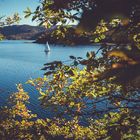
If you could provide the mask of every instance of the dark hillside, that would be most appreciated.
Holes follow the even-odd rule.
[[[12,40],[11,39],[17,40],[24,39],[30,39],[28,40],[36,39],[40,33],[42,33],[45,29],[46,28],[37,26],[23,25],[14,25],[12,26],[6,26],[2,28],[0,28],[0,33],[4,35],[6,39]]]

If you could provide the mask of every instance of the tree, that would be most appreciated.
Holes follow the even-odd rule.
[[[53,0],[48,2],[44,0],[41,7],[38,7],[34,14],[39,15],[34,18],[40,20],[42,24],[47,22],[50,26],[56,24],[59,22],[63,23],[64,19],[77,19],[80,21],[77,30],[82,27],[82,32],[89,28],[92,29],[94,41],[102,44],[98,52],[93,52],[87,53],[87,59],[83,59],[72,56],[70,57],[74,62],[72,67],[64,65],[58,61],[46,64],[44,70],[48,70],[45,74],[50,76],[28,81],[40,91],[40,98],[42,105],[52,109],[57,115],[53,118],[52,127],[50,127],[50,133],[54,135],[63,135],[67,138],[82,139],[139,139],[140,135],[139,128],[140,124],[139,111],[140,104],[139,103],[140,99],[139,88],[140,65],[139,34],[140,34],[139,25],[140,16],[139,9],[140,4],[138,0],[132,1],[126,0],[122,1],[116,0],[103,1],[103,0],[94,1],[90,0],[80,1],[62,1],[64,0],[57,1]],[[80,11],[82,10],[82,14],[79,18],[76,13],[71,14],[71,10]],[[79,64],[85,65],[85,69],[79,70],[76,66]],[[97,54],[100,50],[102,52],[102,56],[98,59]],[[117,17],[111,17],[116,13],[117,13]],[[108,42],[116,44],[108,44]]]
[[[111,139],[140,139],[140,114],[139,110],[140,106],[139,78],[140,74],[140,52],[139,48],[140,44],[139,37],[140,36],[139,29],[139,10],[137,7],[138,1],[133,1],[126,0],[122,2],[118,0],[113,0],[108,3],[101,0],[95,1],[89,0],[79,1],[71,0],[65,1],[61,0],[43,0],[41,3],[41,7],[37,7],[36,11],[33,13],[28,9],[26,12],[27,16],[34,14],[33,20],[38,19],[42,24],[47,22],[48,25],[54,25],[59,22],[66,23],[66,20],[79,19],[75,14],[71,14],[70,10],[83,10],[79,26],[82,22],[86,10],[92,11],[91,6],[96,7],[105,7],[110,4],[110,9],[113,1],[129,7],[123,10],[121,7],[117,6],[124,15],[130,12],[123,12],[129,10],[134,14],[132,15],[128,15],[127,18],[108,19],[104,18],[102,8],[97,8],[100,12],[99,21],[95,23],[93,31],[93,40],[97,43],[101,43],[100,49],[96,52],[87,52],[87,59],[83,59],[79,57],[69,56],[73,63],[70,67],[59,61],[55,61],[50,63],[45,64],[43,70],[47,70],[43,78],[39,78],[27,81],[39,91],[41,104],[48,109],[53,111],[54,115],[51,119],[39,120],[32,122],[32,125],[35,131],[34,132],[30,126],[27,130],[22,128],[22,123],[17,121],[12,124],[19,124],[19,131],[23,134],[24,130],[33,139],[33,135],[37,136],[37,138],[48,139],[51,134],[51,138],[59,136],[66,139],[89,139],[93,140],[104,139],[106,140]],[[18,108],[12,107],[16,110],[17,115],[26,120],[28,119],[28,112],[23,103],[24,96],[27,97],[20,84],[18,87],[20,94],[15,94],[14,98],[16,97],[18,101],[14,102]],[[127,39],[118,38],[121,33]],[[83,65],[84,69],[79,69],[77,65]],[[97,57],[98,52],[101,52],[102,56]],[[12,133],[11,129],[8,128],[8,134]],[[24,116],[21,110],[26,109]],[[88,24],[83,24],[85,29]],[[113,44],[108,44],[108,41],[113,42]],[[21,99],[18,95],[24,95]],[[2,131],[4,129],[6,127],[2,127]],[[24,137],[17,137],[21,139]],[[134,9],[131,8],[135,5]],[[86,21],[89,21],[88,17]],[[4,119],[3,123],[5,123]],[[109,10],[106,15],[108,14]]]
[[[80,30],[84,29],[94,30],[97,25],[102,19],[106,21],[109,21],[114,18],[118,18],[121,19],[125,17],[126,18],[133,18],[137,8],[138,11],[140,4],[139,0],[132,0],[134,1],[128,0],[122,0],[124,1],[118,0],[110,0],[106,1],[102,0],[66,0],[68,1],[60,0],[48,0],[50,1],[45,0],[41,0],[41,5],[37,7],[36,11],[32,13],[28,8],[26,12],[28,14],[26,15],[35,14],[35,15],[32,20],[38,19],[37,20],[41,21],[41,23],[45,23],[44,22],[48,24],[48,26],[57,24],[59,22],[66,23],[67,20],[65,19],[67,18],[72,21],[73,20],[77,20],[79,21],[79,25]],[[135,20],[139,20],[139,15],[135,15]]]
[[[50,109],[56,114],[51,122],[51,126],[49,130],[52,135],[64,135],[66,138],[83,139],[134,139],[132,138],[139,139],[139,125],[140,121],[139,114],[139,103],[140,99],[138,86],[133,83],[132,79],[129,79],[128,71],[132,70],[131,66],[124,66],[118,67],[119,65],[118,59],[114,59],[113,62],[105,56],[106,52],[105,51],[103,57],[98,59],[95,57],[95,53],[87,53],[88,60],[81,60],[81,58],[76,58],[72,55],[70,59],[74,59],[74,65],[80,64],[86,65],[86,68],[82,70],[76,69],[78,68],[74,66],[72,67],[63,65],[59,62],[48,63],[44,69],[50,69],[46,74],[51,76],[28,81],[39,90],[41,103],[46,109]],[[124,58],[124,54],[119,51],[117,54],[117,56]],[[116,55],[114,51],[110,52],[110,57],[114,53],[116,57]],[[139,71],[134,64],[135,71]],[[58,70],[52,70],[57,66],[58,66]],[[118,65],[116,68],[112,65]]]
[[[14,15],[6,17],[7,18],[1,17],[0,20],[0,27],[1,27],[14,24],[16,23],[20,23],[18,22],[22,19],[20,18],[18,13],[15,13]]]

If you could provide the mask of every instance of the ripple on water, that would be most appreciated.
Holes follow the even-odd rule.
[[[58,45],[52,46],[50,45],[51,49],[51,53],[45,53],[44,50],[45,45],[31,43],[29,40],[29,42],[25,40],[15,41],[17,40],[11,41],[13,40],[9,41],[8,40],[0,42],[0,104],[1,106],[6,104],[6,100],[9,96],[12,93],[16,91],[16,84],[18,83],[22,83],[25,89],[25,91],[29,92],[30,98],[30,103],[28,106],[33,112],[38,114],[38,116],[43,117],[47,117],[45,116],[51,117],[51,112],[52,111],[43,109],[40,105],[40,101],[38,100],[38,96],[39,96],[37,92],[34,88],[24,83],[30,78],[36,78],[40,76],[43,76],[43,71],[39,70],[43,67],[43,64],[56,60],[62,60],[60,61],[68,60],[70,55],[73,55],[79,57],[85,57],[87,51],[90,51],[97,50],[97,48],[92,46],[85,46],[87,47],[80,46],[74,47],[66,46],[68,47],[60,46],[56,46]]]

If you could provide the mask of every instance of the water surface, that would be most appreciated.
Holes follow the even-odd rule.
[[[45,110],[41,108],[39,101],[37,100],[38,96],[38,94],[34,89],[34,88],[29,85],[24,84],[28,79],[32,78],[36,78],[43,75],[44,72],[40,70],[43,66],[43,64],[56,60],[66,61],[69,60],[69,56],[72,55],[79,57],[85,57],[86,53],[89,51],[97,50],[97,48],[92,46],[77,46],[73,47],[69,46],[51,45],[50,46],[51,50],[48,54],[44,52],[45,45],[32,43],[31,41],[22,40],[18,41],[13,40],[9,41],[7,40],[3,40],[5,41],[0,41],[0,106],[6,104],[6,100],[9,96],[12,93],[16,91],[16,84],[21,83],[23,84],[26,91],[29,92],[30,96],[30,102],[29,108],[34,112],[32,113],[37,113],[37,114],[42,117],[49,116],[52,114],[50,112]]]

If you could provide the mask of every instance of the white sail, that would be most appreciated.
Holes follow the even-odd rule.
[[[45,52],[49,52],[50,51],[50,47],[48,43],[49,42],[46,42],[45,51]]]

